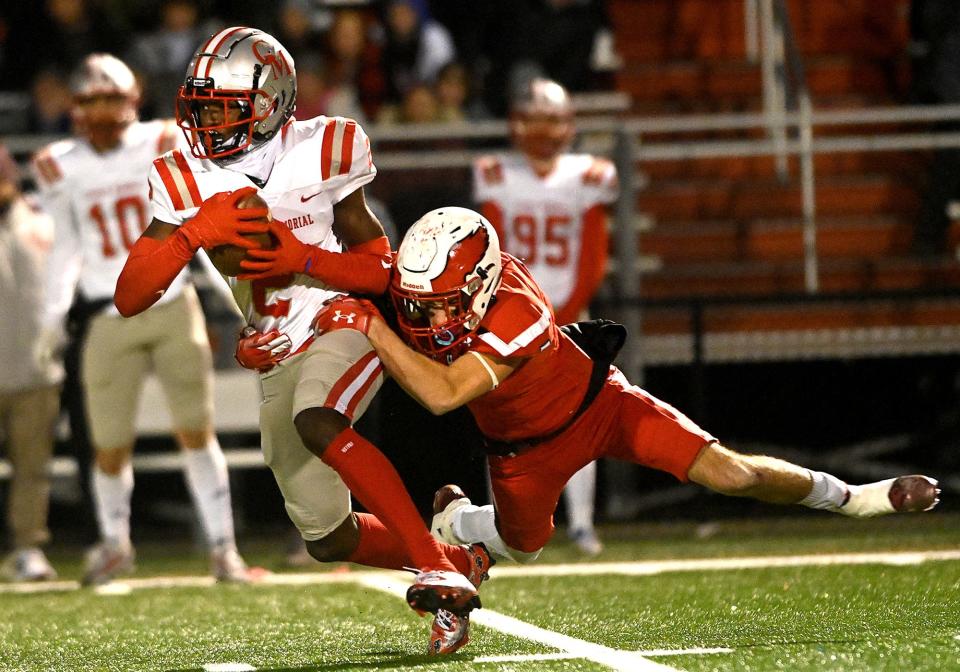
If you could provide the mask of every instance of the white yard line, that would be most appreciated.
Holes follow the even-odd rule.
[[[531,654],[515,654],[484,656],[475,657],[472,661],[476,663],[499,662],[521,662],[543,660],[557,660],[574,659],[582,657],[575,654],[566,652]],[[667,650],[663,649],[644,651],[637,651],[636,654],[647,657],[693,655],[702,655],[724,653],[733,653],[733,649],[722,647],[698,648]]]
[[[471,621],[516,637],[539,643],[583,659],[599,663],[619,672],[676,672],[675,668],[668,667],[647,659],[634,652],[618,650],[544,629],[518,619],[486,609],[471,612]],[[370,573],[365,573],[358,578],[361,584],[372,588],[403,597],[410,583],[393,577]]]
[[[504,566],[501,562],[492,571],[493,577],[582,576],[604,574],[635,575],[650,575],[668,572],[721,571],[784,567],[877,564],[900,566],[920,564],[929,561],[960,561],[960,549],[917,552],[887,552],[741,557],[706,559],[663,560],[607,563],[535,564],[524,566]],[[305,585],[355,582],[366,576],[379,575],[395,577],[397,572],[347,571],[268,574],[258,581],[257,585]],[[211,576],[158,576],[145,578],[129,578],[115,583],[135,589],[187,587],[208,587],[216,584]],[[70,591],[80,588],[78,581],[54,581],[33,583],[0,583],[0,594]]]

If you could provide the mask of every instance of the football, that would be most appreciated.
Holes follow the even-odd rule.
[[[243,270],[240,266],[240,262],[246,258],[246,250],[242,247],[231,245],[222,245],[206,250],[211,261],[220,273],[226,276],[234,276],[241,274]],[[259,243],[261,249],[273,249],[275,242],[272,235],[268,232],[260,234],[248,234],[244,236]],[[246,197],[237,204],[241,208],[247,208],[268,207],[265,202],[258,194],[254,193]],[[270,222],[269,216],[262,221]]]

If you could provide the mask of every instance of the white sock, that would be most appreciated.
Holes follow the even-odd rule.
[[[568,524],[569,530],[593,530],[593,522],[596,476],[596,461],[589,463],[573,475],[565,486],[563,493],[566,506]]]
[[[529,553],[518,551],[509,547],[501,537],[496,528],[495,519],[494,505],[477,506],[471,504],[457,508],[452,518],[452,527],[455,535],[465,543],[483,543],[487,548],[491,552],[519,563],[530,562],[538,557],[542,549]]]
[[[810,493],[797,503],[815,509],[827,510],[836,512],[845,504],[849,496],[850,490],[847,484],[834,476],[823,472],[808,470],[813,482]]]
[[[113,544],[126,545],[130,544],[130,522],[131,500],[134,482],[132,464],[128,462],[116,476],[109,475],[94,464],[92,481],[93,497],[100,533],[103,540]]]
[[[199,513],[207,540],[211,549],[227,546],[234,547],[235,541],[228,473],[226,461],[218,441],[214,436],[203,449],[184,449],[184,474],[194,503]]]

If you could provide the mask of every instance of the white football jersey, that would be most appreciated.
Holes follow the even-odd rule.
[[[341,245],[333,231],[333,206],[355,190],[370,182],[376,175],[368,138],[358,123],[347,118],[322,116],[305,121],[291,120],[273,142],[281,143],[269,178],[259,194],[269,206],[272,217],[284,223],[299,240],[332,252],[342,252]],[[292,338],[294,353],[312,340],[312,321],[324,301],[343,293],[306,274],[296,274],[292,277],[253,282],[227,278],[235,299],[247,322],[261,332],[276,329]],[[217,193],[256,185],[245,175],[207,160],[194,158],[188,151],[175,150],[155,160],[150,176],[152,215],[158,220],[178,225],[194,216],[203,201]]]
[[[554,306],[564,306],[576,284],[583,229],[583,216],[593,205],[613,203],[619,195],[616,167],[608,160],[585,154],[562,154],[552,172],[541,179],[533,170],[524,156],[519,152],[479,158],[475,163],[473,179],[475,203],[494,203],[503,215],[503,238],[500,242],[502,249],[522,260]]]
[[[32,161],[32,168],[38,185],[40,205],[53,217],[55,225],[54,241],[48,263],[46,280],[47,296],[44,324],[55,325],[63,318],[71,304],[77,287],[91,301],[112,299],[118,278],[131,249],[150,222],[147,176],[156,157],[176,146],[184,138],[173,121],[133,122],[124,132],[119,147],[103,153],[97,153],[85,139],[77,138],[56,142],[39,151]],[[179,294],[185,283],[185,273],[180,273],[160,301],[170,300]],[[119,315],[111,301],[110,310]]]

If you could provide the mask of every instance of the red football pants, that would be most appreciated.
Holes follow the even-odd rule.
[[[570,477],[587,464],[601,457],[612,457],[670,473],[685,483],[688,470],[704,445],[715,439],[680,412],[629,382],[620,371],[612,367],[606,383],[588,409],[562,434],[516,456],[489,456],[488,460],[501,537],[510,547],[523,552],[532,552],[544,547],[554,531],[553,515],[562,491]]]

